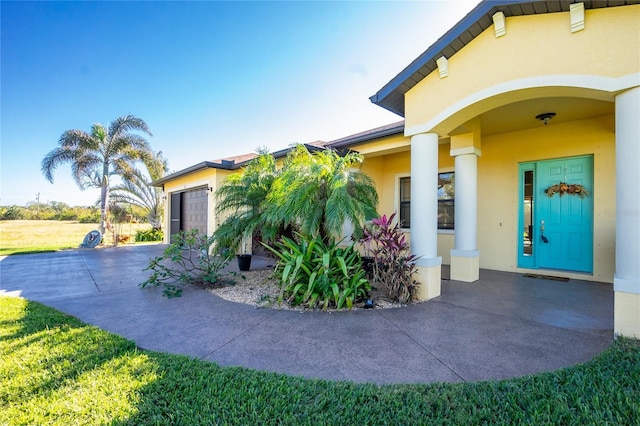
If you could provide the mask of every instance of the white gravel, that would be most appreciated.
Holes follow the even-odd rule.
[[[248,304],[260,308],[267,308],[287,310],[306,311],[310,309],[289,306],[284,300],[281,305],[277,302],[280,294],[280,289],[278,281],[273,275],[273,270],[260,270],[254,271],[242,272],[225,279],[235,281],[235,284],[214,288],[207,288],[208,291],[226,300],[234,302]],[[394,308],[404,306],[402,304],[391,302],[380,291],[374,291],[372,295],[376,308]],[[357,306],[355,304],[353,309],[363,309],[361,304]]]

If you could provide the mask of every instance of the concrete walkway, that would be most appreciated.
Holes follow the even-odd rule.
[[[460,382],[501,379],[552,370],[587,361],[607,347],[613,340],[613,285],[574,280],[563,282],[523,277],[519,274],[481,270],[479,282],[471,284],[443,280],[442,296],[431,301],[403,308],[330,313],[271,310],[226,301],[206,291],[192,287],[185,289],[182,298],[168,299],[163,297],[161,288],[140,289],[137,285],[149,276],[143,271],[150,258],[161,254],[164,245],[147,245],[0,257],[0,295],[20,296],[51,306],[91,324],[133,340],[142,348],[192,356],[227,366],[239,366],[313,378],[379,383]]]

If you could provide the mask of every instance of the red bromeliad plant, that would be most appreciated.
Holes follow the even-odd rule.
[[[362,241],[374,257],[373,274],[373,280],[376,285],[384,286],[390,298],[401,303],[409,303],[414,299],[419,283],[412,277],[417,271],[416,261],[418,258],[410,253],[410,247],[403,232],[399,228],[398,223],[394,224],[395,213],[388,217],[386,215],[372,220],[370,226],[365,227]]]

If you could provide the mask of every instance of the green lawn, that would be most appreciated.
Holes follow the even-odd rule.
[[[463,384],[407,385],[379,386],[303,379],[239,368],[223,368],[211,363],[184,357],[140,350],[130,341],[88,325],[43,305],[17,298],[0,297],[0,425],[130,424],[135,425],[177,424],[181,425],[212,424],[254,425],[259,424],[321,425],[472,424],[640,424],[640,342],[621,339],[592,361],[582,365],[549,373],[504,381]]]
[[[0,255],[8,255],[22,253],[32,253],[52,251],[71,248],[77,248],[83,240],[86,234],[92,230],[98,229],[98,224],[85,224],[74,221],[32,220],[6,220],[0,222]],[[131,236],[129,241],[133,242],[135,234],[138,229],[150,229],[150,224],[124,224],[117,227],[118,234]],[[108,232],[104,237],[103,245],[113,245],[113,235]]]

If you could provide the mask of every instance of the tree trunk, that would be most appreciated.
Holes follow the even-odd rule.
[[[101,188],[101,211],[100,232],[104,237],[107,227],[107,215],[109,192],[108,169],[108,164],[105,164],[103,168],[103,176]]]

